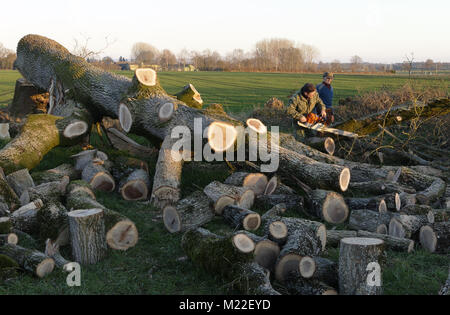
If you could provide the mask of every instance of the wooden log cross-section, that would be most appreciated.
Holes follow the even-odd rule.
[[[95,163],[90,161],[84,168],[82,172],[82,179],[87,182],[91,185],[92,189],[96,190],[95,189],[103,191],[110,192],[114,191],[116,185],[113,176],[101,165]]]
[[[35,275],[40,278],[43,278],[50,274],[53,270],[55,265],[53,259],[38,251],[24,248],[19,246],[10,244],[5,244],[7,245],[0,246],[0,254],[5,255],[11,258],[18,263],[19,266],[25,270]]]
[[[255,212],[239,206],[233,205],[228,205],[223,209],[222,216],[230,225],[234,230],[243,228],[245,230],[250,231],[254,231],[258,230],[261,224],[261,218],[259,214]]]
[[[130,200],[134,201],[139,200],[146,200],[149,193],[150,181],[149,175],[147,171],[143,169],[136,169],[119,184],[119,190],[122,196],[126,200]]]
[[[214,209],[217,215],[221,215],[223,211],[226,206],[236,204],[244,208],[250,209],[253,206],[255,198],[255,193],[251,188],[245,187],[239,187],[230,185],[226,185],[221,183],[216,180],[208,185],[204,188],[204,192],[214,203]]]
[[[340,224],[346,221],[349,214],[349,210],[343,197],[339,194],[335,192],[328,191],[322,190],[314,190],[306,199],[307,207],[304,208],[309,214],[324,220],[329,223],[334,224]]]
[[[248,187],[254,190],[256,196],[262,195],[264,192],[268,183],[268,180],[266,175],[259,173],[235,172],[229,177],[225,180],[224,184],[236,186]]]
[[[421,244],[423,248],[432,253],[436,252],[441,253],[449,253],[450,249],[450,222],[445,222],[437,223],[430,225],[426,225],[421,228],[420,233],[419,239]]]

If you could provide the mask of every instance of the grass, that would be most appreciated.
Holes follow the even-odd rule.
[[[160,212],[145,202],[124,202],[117,193],[106,193],[96,192],[97,199],[106,206],[127,216],[136,223],[140,237],[137,246],[125,252],[109,251],[106,259],[96,265],[82,267],[81,279],[82,283],[81,287],[67,287],[66,282],[67,273],[57,270],[45,279],[37,279],[25,273],[18,273],[8,276],[0,277],[0,295],[11,294],[181,294],[203,295],[236,293],[228,289],[228,284],[213,276],[207,274],[187,260],[181,246],[181,235],[168,234],[162,222]],[[174,93],[190,82],[201,92],[206,103],[218,102],[224,104],[228,110],[237,113],[251,109],[255,106],[261,105],[272,96],[277,97],[286,102],[289,94],[307,81],[318,82],[321,76],[304,74],[222,73],[161,73],[160,77],[163,85],[169,93]],[[448,272],[449,256],[431,254],[418,249],[412,255],[387,251],[387,263],[383,268],[383,282],[385,294],[394,295],[418,294],[431,295],[436,294],[446,279]],[[406,83],[407,78],[390,76],[338,75],[335,81],[336,99],[357,94],[359,90],[372,90],[387,86],[398,87]],[[223,180],[231,173],[226,164],[202,165],[195,163],[187,163],[183,169],[182,192],[186,195],[208,184],[213,180]],[[81,150],[79,146],[68,148],[56,148],[44,157],[43,161],[34,171],[48,169],[68,161],[71,155]],[[12,99],[15,81],[20,75],[14,71],[0,71],[0,104],[6,104]],[[216,232],[231,231],[219,218],[206,226]],[[110,153],[98,135],[94,134],[91,138],[91,143],[96,147]],[[329,258],[338,261],[338,249],[329,249],[327,253]],[[442,84],[438,79],[427,78],[424,82],[430,84]],[[131,136],[141,144],[148,145],[147,139],[135,136]],[[155,163],[155,158],[148,160],[151,170]],[[288,215],[297,216],[296,212]],[[131,71],[125,75],[132,76]],[[62,252],[67,254],[67,248]]]

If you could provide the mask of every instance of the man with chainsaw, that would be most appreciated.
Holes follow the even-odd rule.
[[[301,138],[305,136],[305,135],[301,128],[298,126],[298,122],[304,123],[315,124],[319,122],[325,122],[327,117],[326,106],[320,98],[317,92],[317,90],[314,84],[308,83],[303,86],[301,90],[294,94],[289,101],[289,107],[287,112],[289,116],[293,117],[293,125],[295,132],[295,138]],[[319,115],[315,113],[320,113]]]

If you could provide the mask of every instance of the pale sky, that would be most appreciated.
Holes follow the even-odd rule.
[[[413,52],[416,60],[421,61],[430,58],[435,61],[450,62],[450,0],[371,0],[367,1],[345,0],[292,1],[288,0],[192,0],[188,1],[174,0],[119,0],[98,1],[75,0],[62,1],[46,0],[21,0],[17,1],[3,1],[0,10],[0,41],[5,47],[15,50],[20,37],[31,33],[45,36],[57,41],[70,50],[74,47],[74,38],[81,40],[89,36],[91,49],[101,49],[105,44],[105,37],[114,42],[104,53],[116,59],[120,56],[130,57],[132,45],[136,42],[148,42],[160,50],[167,48],[176,53],[183,49],[202,51],[209,48],[224,55],[237,47],[250,52],[257,41],[267,38],[284,38],[317,47],[320,51],[320,60],[327,62],[337,59],[348,63],[352,55],[359,55],[364,61],[389,63],[404,61],[405,55]]]

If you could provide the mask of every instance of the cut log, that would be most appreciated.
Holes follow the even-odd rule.
[[[75,261],[81,264],[95,264],[102,260],[106,255],[106,250],[105,227],[103,213],[103,209],[90,209],[88,210],[76,210],[68,213],[68,217],[70,232],[73,257]]]
[[[380,265],[384,251],[384,240],[368,238],[347,238],[341,240],[339,259],[339,293],[342,295],[382,295],[381,269],[375,271],[380,272],[373,277],[371,273],[373,269]]]
[[[277,188],[279,184],[279,180],[277,176],[273,176],[268,182],[265,189],[264,194],[265,195],[272,195],[275,191]]]
[[[99,190],[107,192],[112,192],[115,188],[115,182],[112,176],[103,166],[95,164],[91,162],[87,164],[83,170],[82,175],[82,179],[88,183],[89,183],[93,190]]]
[[[327,154],[334,155],[336,147],[334,140],[330,137],[310,137],[312,138],[307,138],[305,139],[305,143],[309,146]]]
[[[79,174],[74,167],[70,164],[63,164],[58,167],[41,172],[33,172],[31,175],[35,184],[35,185],[39,185],[50,182],[57,182],[61,181],[64,177],[68,176],[71,181],[79,179]]]
[[[413,240],[405,238],[400,238],[388,235],[372,233],[365,231],[358,231],[357,234],[358,237],[367,238],[374,238],[383,240],[387,249],[395,251],[411,253],[414,249],[415,242]]]
[[[379,231],[381,225],[388,226],[391,220],[394,216],[394,213],[389,212],[382,214],[374,211],[368,210],[354,210],[350,212],[349,224],[349,228],[353,230],[362,230],[370,232],[375,232]]]
[[[8,233],[10,234],[0,234],[0,246],[5,245],[3,244],[8,244],[17,245],[18,243],[18,237],[17,235],[13,233]]]
[[[214,210],[211,207],[209,198],[200,191],[198,191],[193,193],[193,194],[182,200],[175,206],[166,206],[163,211],[163,218],[164,224],[168,231],[172,233],[184,232],[191,229],[195,229],[213,220],[215,216]]]
[[[424,225],[428,224],[428,220],[427,216],[419,216],[401,215],[397,215],[390,220],[389,227],[389,235],[402,238],[415,238],[420,230]]]
[[[12,228],[12,222],[10,218],[8,217],[0,217],[0,234],[8,234],[11,232]]]
[[[83,181],[74,181],[69,185],[68,190],[66,204],[67,209],[90,209],[97,208],[102,209],[104,213],[106,236],[106,240],[110,248],[124,251],[135,246],[138,241],[138,231],[134,223],[129,219],[123,215],[107,208],[95,200],[95,196],[87,183]]]
[[[223,210],[226,206],[235,204],[248,209],[252,208],[255,198],[255,194],[253,190],[249,188],[243,187],[239,187],[228,185],[223,184],[217,181],[214,181],[204,188],[204,192],[214,203],[214,207],[216,214],[222,215]]]
[[[148,172],[142,169],[137,169],[130,174],[120,185],[119,190],[122,196],[126,200],[130,200],[134,201],[139,200],[143,200],[147,199],[148,194],[150,185],[150,180]]]
[[[18,245],[25,248],[37,248],[38,245],[36,240],[33,237],[26,233],[16,229],[13,229],[12,231],[18,238]]]
[[[400,193],[404,192],[412,194],[416,193],[416,190],[413,188],[401,185],[400,184],[387,181],[372,181],[368,182],[360,182],[350,183],[349,189],[345,194],[349,196],[366,195],[380,195]]]
[[[338,264],[328,259],[323,258],[319,257],[314,257],[313,261],[308,263],[300,264],[300,273],[303,278],[309,279],[324,283],[332,287],[337,288],[338,286]]]
[[[9,131],[9,123],[0,123],[0,140],[9,141],[11,138]]]
[[[137,68],[135,72],[135,77],[139,82],[140,84],[151,87],[156,85],[156,80],[157,76],[156,72],[152,69],[148,68]]]
[[[8,109],[11,116],[21,118],[25,117],[30,114],[33,114],[36,110],[38,105],[33,99],[36,95],[44,93],[45,91],[39,88],[28,82],[23,78],[18,78],[15,85],[14,97],[12,102]]]
[[[157,148],[144,146],[139,144],[115,128],[109,128],[106,133],[113,147],[118,150],[127,152],[133,156],[146,159],[151,157],[157,154]]]
[[[176,204],[180,198],[180,191],[182,168],[184,162],[181,155],[173,149],[174,140],[168,136],[163,142],[160,150],[158,160],[156,165],[153,186],[152,196],[151,196],[153,204],[158,208],[162,209],[167,206]]]
[[[446,190],[446,185],[445,181],[440,178],[436,177],[435,181],[428,187],[424,190],[417,193],[416,196],[417,200],[420,204],[429,205],[440,198],[442,196],[443,196]]]
[[[30,188],[34,187],[35,185],[33,180],[29,173],[28,169],[23,169],[18,171],[17,171],[6,176],[8,183],[12,189],[13,189],[17,196],[20,196],[26,191]]]
[[[39,239],[44,240],[49,239],[56,240],[61,233],[67,226],[67,215],[68,211],[60,201],[54,201],[56,202],[46,204],[38,211],[36,216],[39,232]]]
[[[235,248],[245,254],[252,253],[254,252],[256,245],[256,243],[262,240],[263,240],[263,238],[251,233],[247,231],[238,231],[233,235],[232,240],[233,244]]]
[[[291,280],[287,281],[284,285],[289,292],[294,295],[316,296],[317,295],[321,296],[324,295],[338,295],[337,290],[324,283],[313,280],[305,279],[298,276],[295,280]]]
[[[244,229],[248,231],[254,231],[258,230],[261,224],[261,216],[257,213],[242,207],[234,205],[227,205],[223,210],[222,215],[226,222],[228,222],[233,229]]]
[[[287,217],[282,217],[284,218],[279,217],[274,219],[275,220],[281,221],[286,225],[288,229],[288,233],[290,234],[294,231],[300,229],[305,229],[311,232],[315,237],[317,242],[317,246],[319,251],[323,251],[326,249],[327,239],[327,231],[326,227],[323,223],[319,222],[313,221],[297,218]]]
[[[66,192],[66,189],[70,181],[69,177],[66,176],[61,179],[61,181],[45,183],[28,189],[27,193],[30,200],[34,200],[41,199],[45,205],[47,204],[61,201]]]
[[[81,172],[83,171],[85,167],[92,163],[92,162],[97,156],[98,149],[93,149],[95,150],[86,150],[79,153],[71,156],[72,160],[73,158],[75,162],[75,170]]]
[[[366,198],[345,198],[346,203],[351,210],[366,209],[368,210],[379,211],[380,207],[380,204],[383,200],[386,204],[387,210],[395,212],[400,211],[402,203],[401,196],[397,193],[392,193],[394,194],[389,194],[378,196]]]
[[[263,174],[259,173],[235,172],[229,177],[225,180],[224,184],[236,186],[239,186],[251,188],[255,193],[256,196],[259,196],[263,194],[268,182],[267,176]]]
[[[288,237],[288,229],[286,225],[286,224],[281,221],[273,221],[266,225],[266,233],[268,236],[269,240],[270,240],[277,244],[281,247],[284,246],[287,241]]]
[[[287,210],[294,211],[298,213],[304,213],[304,197],[297,195],[263,195],[255,198],[255,208],[261,211],[269,210],[274,207],[280,204],[284,204]]]
[[[432,209],[430,206],[422,205],[407,205],[409,206],[402,207],[400,211],[400,214],[411,215],[428,215]]]
[[[39,225],[37,219],[37,214],[40,209],[44,206],[42,200],[37,200],[27,205],[22,207],[14,212],[11,216],[11,220],[13,224],[14,228],[34,236],[39,234]]]
[[[176,105],[174,105],[174,103],[169,102],[167,103],[166,103],[162,106],[161,107],[158,114],[159,120],[163,123],[167,122],[168,121],[172,118],[174,113],[176,110]]]
[[[340,243],[341,240],[345,238],[352,238],[357,237],[357,233],[356,231],[338,230],[327,230],[327,246],[331,248],[332,247],[338,247]]]
[[[45,254],[46,255],[53,259],[55,263],[55,266],[64,270],[65,270],[66,265],[70,263],[70,262],[63,257],[62,256],[59,252],[59,246],[51,241],[50,239],[47,239],[46,243]]]
[[[285,213],[287,209],[286,205],[282,203],[283,204],[278,204],[276,205],[271,209],[264,213],[264,214],[261,218],[262,222],[264,222],[272,218],[281,216]]]
[[[44,278],[52,272],[54,268],[54,263],[53,259],[38,251],[24,248],[16,245],[7,244],[0,247],[0,254],[6,255],[14,260],[18,263],[20,267],[27,271],[39,277],[40,278]]]
[[[407,121],[418,117],[423,118],[433,116],[444,115],[449,112],[449,107],[448,105],[450,101],[448,98],[443,98],[430,101],[428,104],[418,104],[415,102],[412,104],[405,104],[392,107],[386,110],[363,117],[356,120],[354,119],[333,125],[336,128],[347,131],[355,132],[362,136],[370,134],[379,130],[378,125],[387,126],[393,125],[398,123],[398,117],[401,117],[401,121]]]
[[[21,203],[20,200],[15,192],[9,185],[6,179],[7,178],[0,178],[0,216],[6,215],[20,207]]]
[[[238,266],[233,283],[233,287],[243,293],[241,294],[252,295],[262,295],[266,296],[277,295],[281,294],[273,288],[270,281],[270,273],[266,269],[259,265],[255,262],[256,263],[249,263],[243,264]]]
[[[315,190],[306,198],[307,207],[305,207],[306,212],[314,217],[320,218],[331,224],[340,224],[346,221],[349,214],[349,210],[345,202],[343,197],[339,194],[334,192],[322,190]]]
[[[436,223],[444,222],[448,222],[450,219],[450,210],[448,207],[447,209],[441,210],[432,210],[427,213],[428,222],[431,224]]]
[[[436,252],[439,253],[450,253],[450,222],[446,222],[436,223],[432,225],[423,226],[420,231],[420,245],[427,250],[432,253]]]
[[[187,105],[193,108],[201,109],[203,106],[203,101],[200,94],[191,83],[182,88],[184,89],[175,95],[177,99],[183,102]]]
[[[267,133],[267,128],[260,120],[251,118],[246,121],[246,125],[252,130],[258,134],[262,134],[263,135]]]

